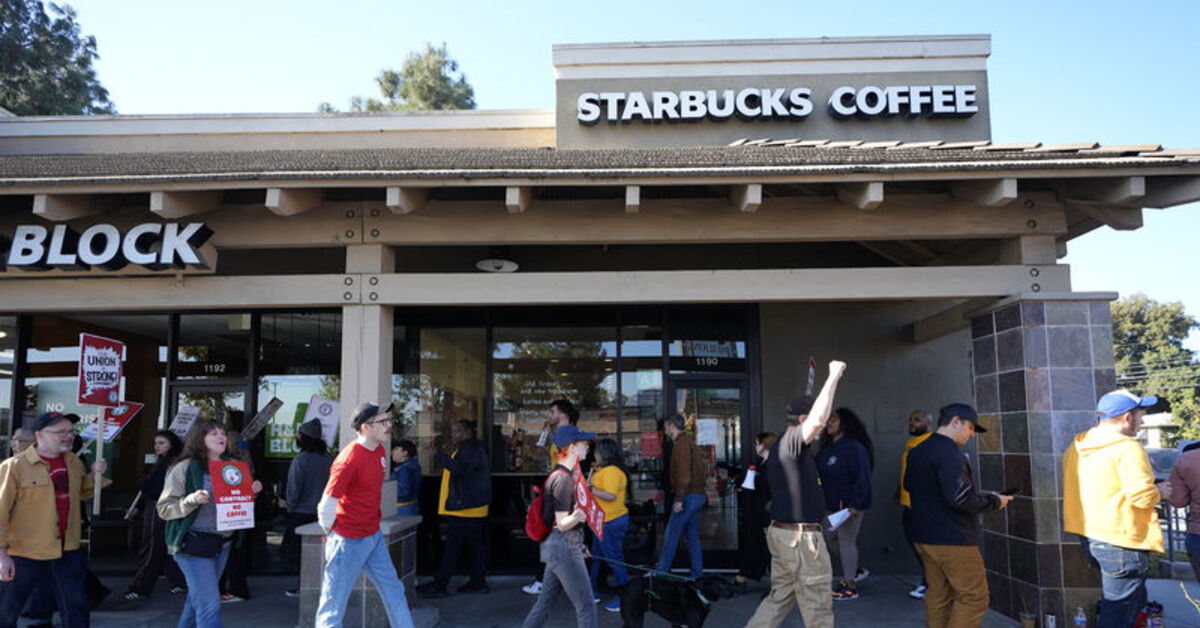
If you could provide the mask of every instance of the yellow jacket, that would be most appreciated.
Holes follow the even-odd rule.
[[[62,557],[62,551],[80,549],[81,500],[91,497],[93,490],[93,475],[85,473],[83,463],[72,453],[64,452],[62,456],[68,472],[70,504],[65,539],[60,540],[58,530],[58,517],[55,496],[49,473],[49,466],[38,454],[35,446],[30,446],[20,453],[0,463],[0,547],[7,548],[10,555],[36,560],[52,560]]]
[[[1151,465],[1143,448],[1136,440],[1112,430],[1093,428],[1076,436],[1063,457],[1063,522],[1065,531],[1124,548],[1163,552],[1163,539],[1155,508],[1161,497],[1155,484]]]

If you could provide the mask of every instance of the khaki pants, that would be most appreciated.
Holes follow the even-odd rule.
[[[833,628],[831,577],[832,570],[829,556],[821,531],[795,531],[768,526],[766,530],[767,545],[772,558],[771,571],[771,592],[762,602],[746,626],[748,628],[775,628],[786,618],[794,603],[798,606],[806,628]]]
[[[989,592],[984,564],[977,546],[939,545],[916,543],[916,549],[923,562],[928,586],[925,600],[926,626],[930,628],[975,628],[979,626],[988,608]]]

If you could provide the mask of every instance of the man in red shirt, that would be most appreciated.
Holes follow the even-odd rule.
[[[364,572],[382,597],[391,628],[412,628],[413,621],[405,600],[405,590],[397,575],[380,529],[382,485],[389,470],[388,462],[391,425],[391,404],[384,408],[372,403],[362,403],[355,409],[352,425],[357,432],[357,439],[340,452],[331,467],[329,479],[318,507],[318,521],[327,534],[324,550],[325,566],[316,621],[317,628],[340,627],[349,595],[359,574]]]

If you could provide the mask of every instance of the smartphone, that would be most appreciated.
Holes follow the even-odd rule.
[[[1018,488],[1012,487],[1014,488],[1008,488],[1002,491],[1000,491],[1000,495],[1010,496],[1015,495],[1020,492]]]

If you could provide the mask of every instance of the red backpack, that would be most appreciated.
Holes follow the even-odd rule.
[[[544,482],[543,487],[533,486],[535,496],[528,509],[525,522],[525,532],[530,539],[539,543],[549,536],[553,524],[548,525],[543,518],[544,499],[543,492]],[[556,470],[547,477],[547,481],[556,473],[567,473],[561,470]]]

